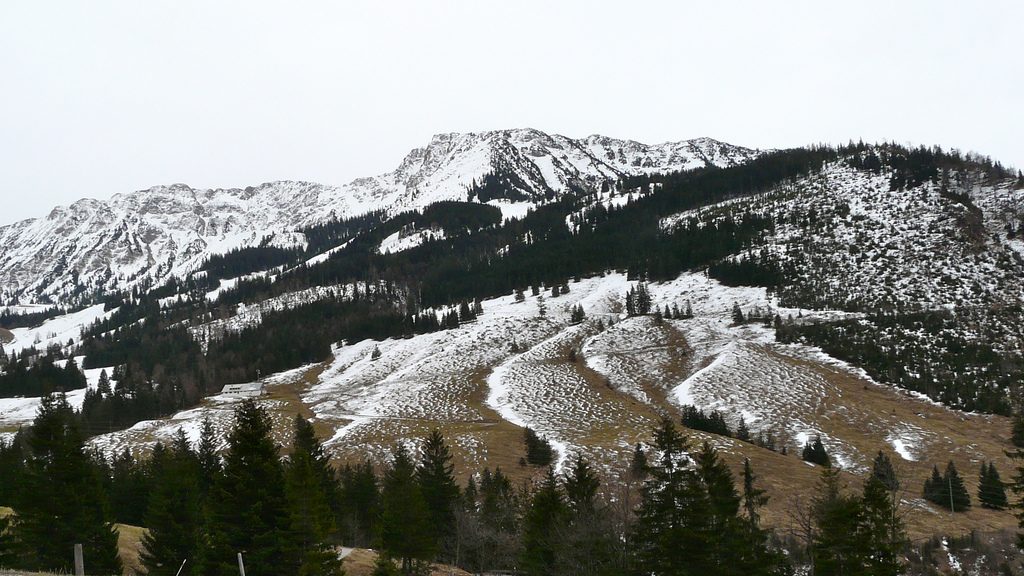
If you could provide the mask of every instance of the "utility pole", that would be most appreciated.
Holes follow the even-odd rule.
[[[948,482],[949,489],[950,501],[951,512],[955,513],[953,494],[951,480],[951,475],[949,475]]]

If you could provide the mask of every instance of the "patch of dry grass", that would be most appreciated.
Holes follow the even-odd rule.
[[[370,576],[373,572],[375,564],[377,560],[377,552],[367,549],[355,549],[344,559],[343,567],[347,576]],[[473,576],[468,572],[451,566],[440,564],[434,564],[429,576]]]
[[[140,558],[142,550],[142,539],[147,530],[141,527],[123,524],[115,524],[118,531],[118,551],[124,570],[126,576],[145,573]]]

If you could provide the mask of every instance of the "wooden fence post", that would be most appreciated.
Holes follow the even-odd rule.
[[[84,563],[84,557],[82,544],[74,544],[74,560],[75,576],[85,576]]]

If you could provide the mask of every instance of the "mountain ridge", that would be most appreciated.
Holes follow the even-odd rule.
[[[623,177],[709,166],[729,167],[756,157],[760,152],[704,138],[652,145],[594,135],[579,140],[530,128],[472,133],[443,133],[434,135],[428,145],[411,150],[392,172],[357,179],[340,186],[293,180],[273,181],[243,188],[198,189],[179,182],[111,196],[110,200],[84,199],[52,209],[46,217],[23,220],[0,228],[0,302],[19,300],[66,301],[86,292],[97,293],[156,284],[171,276],[194,272],[207,256],[262,243],[263,239],[321,222],[381,210],[391,215],[442,200],[464,200],[469,189],[489,174],[510,174],[519,184],[517,191],[529,204],[540,204],[576,188],[594,188]]]

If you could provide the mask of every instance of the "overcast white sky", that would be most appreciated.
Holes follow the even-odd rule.
[[[198,187],[243,186],[277,179],[300,179],[336,184],[393,169],[410,148],[426,144],[433,133],[526,127],[578,137],[596,133],[651,143],[705,136],[753,147],[781,147],[856,139],[926,143],[982,152],[1013,166],[1024,167],[1024,33],[1024,2],[859,1],[855,2],[584,1],[246,2],[3,0],[0,15],[0,224],[46,214],[51,206],[179,181]]]

